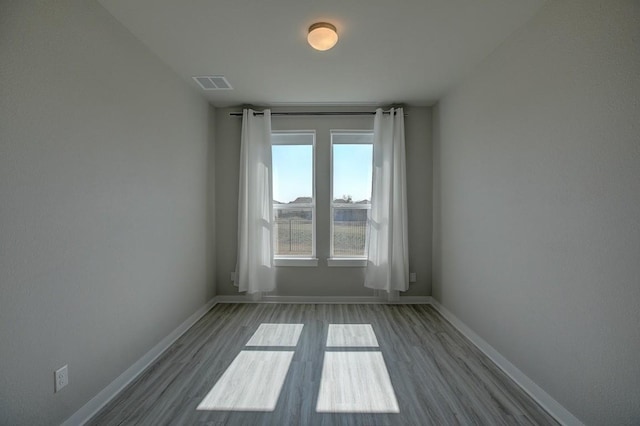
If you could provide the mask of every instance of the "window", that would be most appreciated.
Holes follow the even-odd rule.
[[[373,133],[369,131],[331,131],[332,157],[331,204],[331,258],[365,258],[368,218],[368,214],[371,207],[373,148]]]
[[[297,258],[315,258],[315,214],[314,155],[315,131],[297,131],[295,132],[272,132],[273,197],[274,237],[274,252],[276,259]]]

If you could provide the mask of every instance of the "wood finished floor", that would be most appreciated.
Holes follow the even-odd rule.
[[[475,347],[429,305],[245,304],[218,304],[177,341],[148,369],[90,421],[89,425],[468,425],[557,425],[555,421]],[[371,324],[387,369],[397,398],[399,413],[316,413],[325,352],[341,348],[326,348],[329,324]],[[202,411],[196,409],[240,352],[248,349],[247,344],[262,323],[305,324],[296,347],[286,349],[295,351],[274,411],[269,412],[241,411]]]

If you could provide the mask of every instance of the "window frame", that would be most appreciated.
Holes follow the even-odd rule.
[[[365,130],[343,129],[330,129],[330,182],[329,186],[330,196],[329,204],[330,236],[330,253],[327,261],[329,267],[357,267],[366,266],[367,258],[367,246],[365,240],[365,254],[361,256],[336,256],[334,245],[334,210],[336,206],[334,195],[334,145],[354,145],[358,144],[367,145],[373,145],[373,139],[374,129]],[[347,135],[353,135],[356,134],[372,135],[372,142],[360,142],[338,143],[334,143],[334,136]],[[368,204],[350,205],[341,205],[337,208],[350,209],[362,209],[371,210],[371,199]],[[373,164],[373,154],[372,156],[372,166]]]
[[[277,236],[274,231],[273,242],[274,240],[274,262],[275,266],[317,266],[318,262],[317,255],[317,244],[316,231],[317,225],[316,204],[316,130],[272,130],[271,135],[271,146],[280,145],[287,145],[304,146],[311,145],[312,149],[312,162],[311,166],[312,182],[312,203],[302,203],[293,205],[285,204],[274,204],[272,198],[272,212],[275,221],[275,216],[276,210],[286,210],[311,209],[312,222],[311,226],[312,232],[311,255],[277,255],[275,252],[275,247]],[[274,135],[297,135],[312,135],[312,141],[310,144],[291,141],[289,142],[274,143]]]

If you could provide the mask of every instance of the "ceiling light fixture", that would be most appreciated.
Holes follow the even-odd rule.
[[[315,50],[324,51],[331,49],[337,43],[338,39],[336,28],[334,25],[324,22],[318,22],[320,23],[315,23],[309,27],[307,41]]]

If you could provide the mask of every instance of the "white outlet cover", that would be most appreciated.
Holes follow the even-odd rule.
[[[415,272],[411,272],[410,274],[409,281],[412,282],[416,282],[417,280],[417,274]]]
[[[68,384],[68,365],[65,365],[59,369],[55,371],[54,376],[54,392],[58,392]]]

